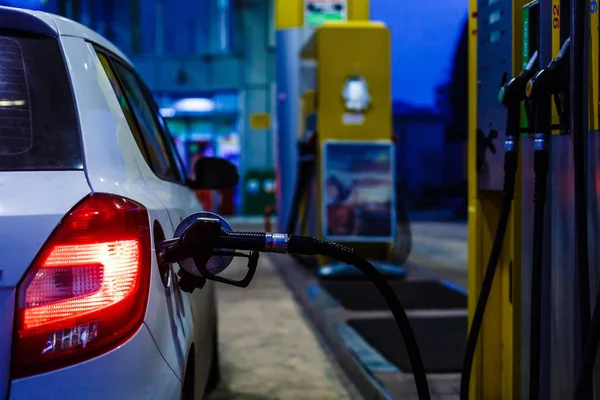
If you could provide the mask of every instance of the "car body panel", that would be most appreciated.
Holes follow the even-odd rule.
[[[0,252],[2,259],[0,268],[0,399],[8,387],[11,347],[13,333],[14,291],[36,256],[54,229],[67,212],[91,191],[83,171],[38,171],[33,172],[0,172]]]
[[[154,344],[152,337],[146,326],[142,325],[136,334],[124,344],[111,352],[77,365],[59,370],[27,378],[12,381],[9,400],[54,400],[58,399],[115,400],[149,399],[164,400],[179,400],[180,382],[164,360]],[[123,354],[127,354],[130,359],[124,359]],[[131,360],[135,360],[135,364],[131,365]]]
[[[10,382],[10,372],[12,340],[12,336],[14,313],[15,288],[0,288],[0,327],[2,327],[2,333],[0,333],[0,398],[4,399],[8,390]]]
[[[0,172],[0,242],[0,253],[2,257],[0,287],[16,287],[33,260],[56,226],[74,205],[91,192],[84,171],[20,171],[18,172]]]

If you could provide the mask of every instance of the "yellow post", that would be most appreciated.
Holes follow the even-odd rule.
[[[468,100],[469,104],[468,113],[468,141],[469,145],[468,152],[468,273],[468,303],[469,325],[471,325],[476,306],[476,299],[478,295],[482,273],[478,271],[480,254],[479,245],[480,217],[480,208],[478,199],[476,163],[477,157],[477,130],[478,126],[477,107],[478,95],[477,97],[478,45],[477,35],[478,23],[477,19],[478,13],[478,0],[469,0],[469,20],[468,24],[469,34],[469,49],[468,53],[469,61]],[[471,379],[470,398],[474,400],[481,398],[482,389],[481,384],[481,343],[475,354]]]
[[[304,0],[275,0],[275,25],[277,30],[300,28],[304,26]]]
[[[473,366],[470,391],[470,398],[480,400],[511,400],[520,398],[520,363],[521,279],[521,177],[519,172],[516,182],[514,202],[501,256],[487,306]],[[470,0],[469,19],[469,108],[468,115],[469,123],[468,176],[469,182],[468,261],[469,323],[471,325],[497,226],[501,203],[501,193],[497,191],[479,191],[477,185],[477,175],[476,164],[477,159],[478,95],[478,0]],[[523,38],[522,19],[522,7],[528,2],[523,0],[513,0],[512,19],[512,75],[518,75],[522,69],[522,42]]]
[[[562,45],[561,38],[561,11],[563,11],[560,6],[561,0],[552,0],[552,55],[553,57],[557,56],[559,52]],[[559,121],[558,114],[556,107],[552,107],[552,125],[558,125]],[[561,130],[557,129],[553,129],[552,134],[559,134]],[[564,10],[567,19],[570,10]]]
[[[355,20],[369,20],[370,13],[369,6],[369,0],[348,0],[348,18],[350,21]]]
[[[599,71],[600,67],[598,50],[599,46],[599,26],[598,7],[596,4],[596,9],[590,9],[591,13],[590,20],[590,47],[589,52],[590,56],[589,75],[589,129],[592,131],[600,129],[598,115],[599,109],[598,109],[600,100],[598,91],[599,85]]]

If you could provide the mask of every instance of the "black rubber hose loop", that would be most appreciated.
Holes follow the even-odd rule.
[[[291,236],[288,243],[288,252],[307,255],[321,255],[332,258],[356,267],[372,281],[383,297],[394,317],[403,338],[412,367],[417,393],[420,400],[431,400],[426,373],[415,336],[409,320],[403,307],[393,290],[383,275],[382,276],[371,263],[357,255],[354,249],[336,243],[324,241],[309,237],[299,236]]]
[[[540,342],[542,310],[541,303],[541,291],[542,281],[543,259],[544,223],[549,161],[549,152],[546,150],[539,150],[534,152],[534,210],[532,256],[531,275],[531,301],[530,344],[529,387],[529,400],[538,400],[540,396],[541,354],[541,346]]]
[[[461,376],[460,395],[460,400],[468,400],[469,396],[471,375],[477,344],[481,330],[486,306],[488,301],[497,267],[502,251],[505,236],[507,229],[513,201],[516,176],[516,172],[518,168],[518,155],[517,151],[505,151],[504,166],[505,170],[503,186],[503,195],[500,216],[489,259],[469,332],[463,363],[463,368]]]

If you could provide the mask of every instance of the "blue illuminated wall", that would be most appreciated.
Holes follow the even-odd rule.
[[[452,61],[463,22],[468,12],[468,2],[464,0],[412,1],[409,5],[406,1],[394,0],[370,0],[371,19],[384,21],[391,29],[392,37],[393,100],[421,106],[434,106],[436,102],[436,87],[440,84],[445,83],[452,69]]]
[[[48,0],[4,0],[0,1],[0,5],[14,7],[28,8],[29,9],[50,11],[53,3],[57,3],[56,1]]]
[[[465,22],[468,11],[468,1],[412,2],[408,7],[406,2],[395,0],[371,0],[371,17],[375,20],[383,20],[390,27],[392,35],[392,74],[394,106],[394,131],[398,140],[397,157],[399,184],[402,192],[401,199],[409,207],[455,207],[456,202],[461,200],[460,192],[464,186],[466,195],[466,169],[467,110],[466,97],[456,96],[467,92],[466,78],[467,60],[465,37],[461,37],[465,32]],[[431,198],[439,200],[440,204],[432,204]]]

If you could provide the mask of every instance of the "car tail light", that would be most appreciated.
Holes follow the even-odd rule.
[[[131,200],[108,194],[92,194],[73,208],[60,223],[46,242],[19,286],[16,316],[15,342],[12,360],[12,375],[16,378],[61,368],[91,358],[115,348],[132,336],[143,322],[148,298],[151,264],[151,247],[148,211],[141,205]]]

